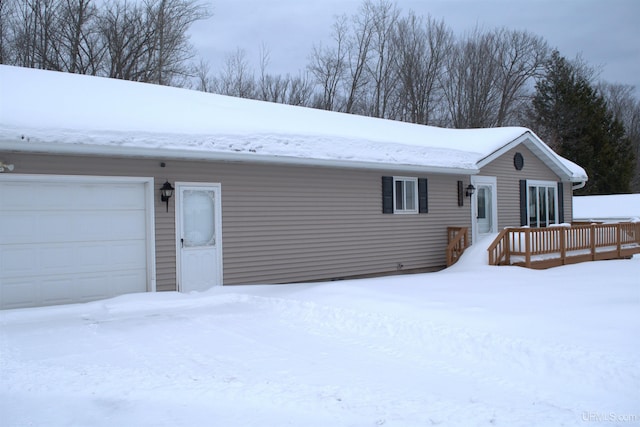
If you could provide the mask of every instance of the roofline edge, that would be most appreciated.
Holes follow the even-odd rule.
[[[160,148],[149,149],[136,147],[74,144],[54,144],[38,142],[30,142],[0,141],[0,151],[47,154],[109,156],[131,158],[148,158],[189,160],[215,161],[245,163],[278,164],[283,165],[328,167],[346,169],[399,171],[407,172],[468,175],[479,174],[479,167],[472,167],[466,168],[412,165],[406,164],[392,164],[380,162],[291,157],[287,156],[249,154],[245,153],[207,152],[192,150]]]

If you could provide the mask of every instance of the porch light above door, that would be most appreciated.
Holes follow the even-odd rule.
[[[466,195],[467,197],[471,197],[474,193],[475,191],[475,187],[471,184],[469,184],[466,188]]]
[[[161,194],[161,201],[166,202],[166,207],[168,213],[169,199],[173,196],[174,188],[171,184],[167,181],[163,184],[163,185],[160,190]]]

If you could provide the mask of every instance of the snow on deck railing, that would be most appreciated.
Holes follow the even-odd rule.
[[[542,268],[592,260],[622,258],[628,257],[636,253],[640,253],[640,222],[626,223],[577,225],[564,224],[543,228],[507,228],[501,232],[488,249],[490,265],[502,265],[521,264],[527,267],[535,267]]]

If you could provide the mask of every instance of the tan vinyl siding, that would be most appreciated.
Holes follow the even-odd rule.
[[[519,184],[520,180],[541,180],[559,182],[560,178],[525,146],[521,145],[504,154],[481,169],[480,175],[489,176],[495,176],[497,180],[498,204],[498,219],[499,229],[511,226],[520,226],[520,193]],[[564,200],[565,222],[571,222],[571,182],[564,182]],[[522,153],[524,160],[524,167],[519,172],[514,166],[513,159],[516,152]]]
[[[563,190],[564,190],[563,200],[564,202],[564,222],[570,224],[573,220],[573,209],[572,205],[573,197],[573,192],[572,187],[573,183],[569,182],[565,182]]]
[[[465,207],[457,207],[457,180],[469,181],[466,176],[395,173],[391,171],[371,171],[274,165],[144,159],[40,155],[11,153],[8,159],[15,164],[15,173],[128,176],[154,177],[155,183],[156,269],[158,290],[175,290],[175,197],[170,199],[169,213],[159,197],[159,189],[164,182],[204,182],[221,184],[222,202],[224,284],[278,283],[339,278],[364,274],[395,272],[399,263],[404,271],[445,265],[446,226],[470,226],[469,202],[465,197]],[[382,214],[381,179],[383,175],[427,177],[429,214]]]
[[[225,283],[275,283],[345,277],[362,274],[396,271],[399,262],[405,270],[443,265],[445,261],[446,227],[451,215],[438,215],[437,200],[442,198],[452,178],[429,176],[429,200],[433,205],[432,213],[420,215],[383,215],[381,205],[381,178],[384,173],[338,169],[235,165],[243,171],[231,181],[222,179]],[[457,208],[454,192],[444,198]]]

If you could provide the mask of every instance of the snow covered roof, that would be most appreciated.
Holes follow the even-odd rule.
[[[285,163],[329,166],[471,174],[478,173],[481,163],[508,147],[524,142],[546,158],[547,163],[561,176],[575,182],[587,180],[586,173],[582,168],[557,155],[529,130],[521,127],[482,129],[447,129],[231,97],[183,89],[104,78],[0,65],[0,149],[61,153],[159,157]]]
[[[573,216],[574,220],[592,221],[612,221],[629,220],[640,221],[640,194],[620,194],[616,195],[578,196],[573,197]]]

